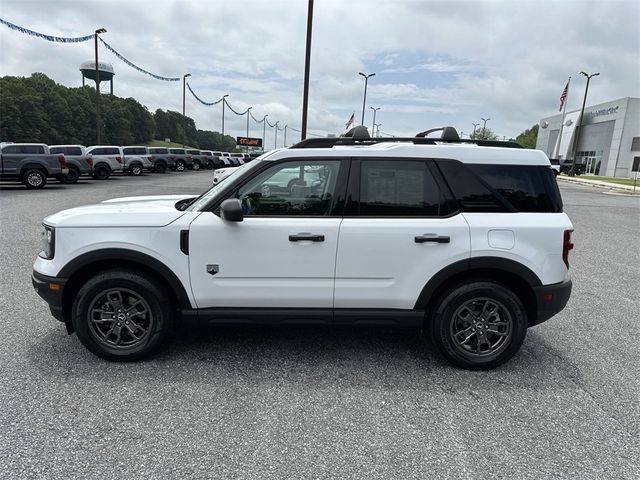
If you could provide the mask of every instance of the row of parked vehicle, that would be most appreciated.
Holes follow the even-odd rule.
[[[99,180],[108,179],[113,173],[120,172],[130,175],[138,176],[144,172],[165,173],[170,170],[181,172],[187,170],[231,168],[239,166],[252,158],[249,154],[177,148],[134,146],[115,146],[99,145],[86,147],[82,145],[50,145],[34,143],[5,143],[0,146],[0,180],[19,180],[29,189],[44,188],[48,178],[54,178],[65,184],[75,184],[83,174]]]

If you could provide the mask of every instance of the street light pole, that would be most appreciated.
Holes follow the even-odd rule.
[[[101,128],[100,105],[100,94],[99,85],[100,81],[99,77],[98,54],[98,35],[101,33],[105,33],[108,31],[104,28],[100,28],[95,31],[94,37],[95,45],[95,59],[96,101],[96,128],[97,144],[100,145],[101,141]]]
[[[284,141],[283,146],[286,147],[286,141],[287,131],[288,125],[285,125],[284,130]]]
[[[303,97],[302,116],[301,139],[302,140],[306,139],[307,123],[307,113],[308,107],[309,85],[310,60],[311,50],[312,31],[313,9],[314,0],[309,0],[308,5],[307,28],[306,46],[305,55],[305,67],[304,76]]]
[[[378,124],[374,124],[374,127],[377,127],[377,135],[374,136],[379,137],[380,137],[380,131],[379,127],[383,124],[380,123]]]
[[[263,131],[262,144],[263,152],[265,151],[266,143],[266,119],[268,116],[268,114],[265,114],[262,120],[263,126]]]
[[[359,75],[365,78],[365,83],[363,101],[363,103],[361,125],[364,125],[364,120],[366,101],[366,97],[368,81],[369,78],[375,76],[376,74],[374,73],[367,75],[359,71]]]
[[[247,116],[246,136],[248,139],[249,135],[249,125],[250,111],[252,108],[253,107],[248,107],[246,112]],[[247,144],[246,149],[247,154],[249,151],[249,147]]]
[[[222,133],[221,131],[223,138],[225,130],[224,127],[225,111],[226,97],[230,96],[228,95],[230,94],[225,94],[222,99]]]
[[[373,114],[372,131],[372,137],[375,132],[375,124],[376,112],[382,107],[373,108],[375,107],[369,107],[373,110]]]
[[[182,103],[183,109],[182,108],[183,122],[183,148],[185,147],[186,143],[186,123],[185,106],[185,102],[186,96],[185,98],[186,78],[192,75],[188,73],[183,75],[183,99]]]
[[[579,145],[579,140],[581,133],[583,123],[583,118],[586,102],[590,79],[593,77],[597,76],[601,73],[588,74],[583,71],[582,70],[581,75],[585,76],[587,79],[583,101],[581,111],[579,124],[577,126],[577,131],[575,135],[573,150],[573,159],[569,173],[570,176],[575,176],[575,164],[577,149]]]
[[[479,126],[479,123],[472,123],[473,127],[474,127],[472,137],[470,138],[475,139],[476,137],[476,127]]]
[[[491,118],[484,119],[486,118],[481,118],[482,122],[483,120],[482,138],[483,140],[486,139],[485,133],[486,129],[486,124],[490,119]]]
[[[277,141],[278,125],[279,121],[278,120],[275,124],[275,134],[274,149],[277,148]]]

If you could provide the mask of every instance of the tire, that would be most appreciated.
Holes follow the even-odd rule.
[[[80,172],[77,168],[73,167],[69,167],[69,171],[67,174],[59,176],[59,181],[64,184],[74,184],[78,181],[80,176]]]
[[[166,173],[167,168],[165,163],[163,162],[159,162],[155,164],[154,169],[155,173],[159,173],[161,174]]]
[[[157,280],[135,271],[121,270],[110,270],[94,276],[78,292],[72,308],[72,323],[80,341],[90,351],[101,358],[117,361],[136,361],[147,357],[159,349],[168,340],[173,326],[174,308],[168,292],[159,285]]]
[[[180,172],[181,172],[185,171],[186,167],[186,166],[185,162],[181,160],[177,160],[175,164],[175,169]]]
[[[448,361],[459,367],[470,370],[481,370],[494,368],[506,362],[518,352],[525,338],[528,324],[524,306],[516,294],[504,285],[488,280],[477,280],[455,286],[443,294],[427,319],[427,329],[432,342]]]
[[[129,173],[134,176],[139,176],[143,173],[143,169],[142,165],[138,163],[135,163],[129,166]]]
[[[93,177],[98,180],[105,180],[109,178],[111,173],[109,168],[105,165],[99,165],[94,168]]]
[[[200,170],[201,168],[200,162],[198,161],[194,161],[192,167],[193,170],[196,171]]]
[[[30,168],[25,171],[22,175],[22,183],[29,189],[43,189],[47,182],[47,178],[45,173],[41,170],[36,168]]]

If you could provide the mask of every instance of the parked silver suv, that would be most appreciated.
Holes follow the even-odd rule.
[[[94,163],[93,168],[93,177],[100,180],[108,179],[113,172],[123,172],[123,153],[121,147],[117,146],[104,146],[98,145],[88,147],[86,151],[87,154],[91,154]]]
[[[61,182],[67,184],[75,184],[83,174],[91,174],[93,167],[93,162],[92,155],[86,153],[86,147],[82,145],[52,145],[48,147],[51,154],[64,154],[66,163],[69,170],[67,174],[61,174],[56,178]]]

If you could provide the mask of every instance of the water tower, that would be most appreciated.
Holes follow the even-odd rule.
[[[110,81],[110,92],[113,96],[113,76],[115,75],[113,67],[110,63],[102,62],[98,62],[98,74],[100,83],[106,81]],[[82,74],[82,85],[85,86],[85,77],[96,82],[96,70],[95,61],[92,60],[81,63],[80,70]]]

